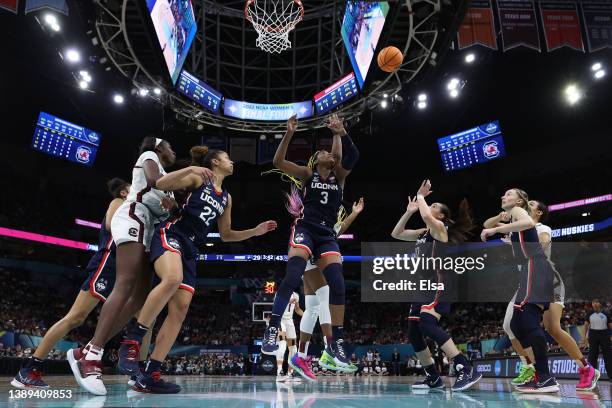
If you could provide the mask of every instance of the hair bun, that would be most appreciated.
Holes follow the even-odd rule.
[[[193,146],[190,150],[190,155],[192,160],[192,165],[197,165],[201,166],[205,158],[209,151],[209,150],[208,146]]]

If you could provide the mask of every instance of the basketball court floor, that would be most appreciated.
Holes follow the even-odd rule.
[[[382,407],[386,408],[425,407],[431,408],[446,407],[468,408],[543,407],[574,407],[597,408],[612,407],[610,381],[602,381],[593,392],[575,392],[575,381],[561,380],[561,393],[549,395],[528,395],[512,392],[508,379],[483,379],[474,389],[461,393],[451,393],[448,388],[445,392],[411,390],[410,384],[416,381],[416,377],[324,377],[314,384],[277,384],[274,377],[231,377],[191,376],[167,377],[183,386],[181,394],[167,395],[147,395],[130,391],[126,385],[127,376],[105,376],[108,393],[105,397],[91,396],[77,387],[72,376],[50,376],[45,379],[54,390],[72,390],[72,397],[67,399],[11,398],[10,377],[0,377],[0,407],[88,407],[178,407],[235,408],[242,407],[265,408],[367,408]],[[449,386],[452,379],[446,379]]]

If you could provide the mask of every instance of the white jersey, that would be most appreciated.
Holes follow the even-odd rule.
[[[140,155],[133,169],[132,176],[132,183],[131,188],[125,203],[128,205],[134,202],[142,203],[151,213],[155,218],[162,219],[167,216],[167,212],[160,205],[161,198],[168,194],[163,191],[149,187],[146,178],[144,168],[144,161],[151,160],[157,164],[159,171],[162,175],[167,175],[164,170],[156,153],[152,151],[147,151]]]
[[[282,316],[282,319],[293,319],[294,309],[295,311],[295,305],[294,303],[289,303]],[[299,301],[299,296],[297,293],[293,292],[290,299],[288,300],[291,302],[294,298],[298,303]]]
[[[541,223],[537,223],[535,227],[537,232],[538,236],[543,233],[547,233],[552,241],[552,231],[550,227]],[[544,252],[549,259],[551,255],[551,244],[550,242],[548,246],[544,248]]]

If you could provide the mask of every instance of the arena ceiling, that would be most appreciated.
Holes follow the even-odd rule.
[[[256,47],[257,35],[250,22],[245,19],[243,0],[193,0],[198,30],[184,68],[218,90],[227,98],[260,103],[285,103],[311,100],[315,94],[347,74],[352,70],[340,33],[345,4],[342,0],[306,0],[304,19],[290,35],[292,48],[279,54],[269,54]],[[387,24],[381,38],[381,44],[397,46],[404,54],[404,65],[395,73],[389,75],[376,68],[370,75],[369,84],[359,97],[340,107],[339,113],[346,118],[356,117],[374,106],[383,93],[393,94],[398,92],[421,72],[434,65],[442,52],[448,48],[451,36],[459,21],[466,1],[432,0],[393,0]],[[203,111],[173,90],[163,79],[163,67],[154,49],[156,44],[147,25],[146,16],[136,0],[102,0],[95,3],[95,30],[106,52],[119,71],[139,86],[162,86],[169,92],[162,102],[187,119],[207,125],[257,132],[275,132],[280,127],[278,123],[256,123],[229,118]],[[302,128],[315,128],[321,125],[322,117],[301,121]]]

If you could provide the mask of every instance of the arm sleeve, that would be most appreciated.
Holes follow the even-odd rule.
[[[347,170],[352,170],[359,158],[359,151],[348,134],[341,138],[342,146],[342,167]]]

